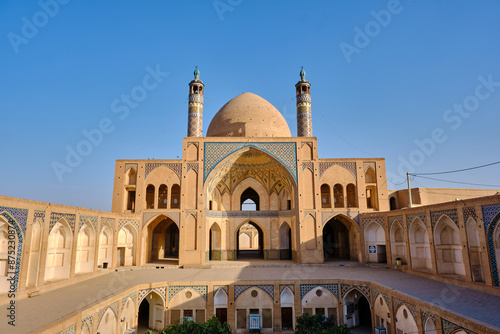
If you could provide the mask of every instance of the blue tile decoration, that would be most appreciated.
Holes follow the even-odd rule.
[[[363,162],[363,168],[364,172],[366,172],[368,168],[372,168],[375,173],[376,171],[376,163],[374,162]]]
[[[225,291],[226,295],[229,296],[229,286],[227,285],[214,285],[213,288],[213,293],[214,297],[215,295],[218,291],[218,290],[223,289],[221,290]]]
[[[319,162],[319,178],[321,178],[324,173],[331,167],[335,165],[338,165],[348,170],[354,177],[357,181],[356,164],[356,162]]]
[[[344,298],[347,293],[354,289],[358,290],[360,292],[366,297],[368,301],[371,301],[371,293],[370,288],[366,286],[362,286],[346,284],[341,284],[341,297]]]
[[[19,225],[24,235],[26,232],[27,218],[28,214],[28,210],[26,209],[15,208],[7,207],[0,207],[0,212],[8,212],[16,221]]]
[[[243,292],[250,288],[255,287],[262,289],[265,292],[270,296],[273,301],[274,299],[274,286],[272,285],[236,285],[234,286],[235,296],[234,298],[236,302],[236,300]]]
[[[169,301],[179,292],[187,288],[190,288],[196,291],[207,301],[208,299],[208,286],[206,285],[184,285],[182,286],[169,286],[168,293],[168,301]]]
[[[387,217],[388,225],[388,227],[389,231],[390,231],[394,222],[398,222],[401,226],[403,228],[404,228],[403,217],[402,215],[397,215],[399,216],[395,216]]]
[[[315,288],[319,286],[324,288],[332,292],[337,299],[339,298],[339,289],[338,284],[300,284],[300,295],[301,301],[305,295],[310,291]]]
[[[81,215],[80,218],[79,229],[88,219],[94,228],[94,231],[98,232],[97,231],[98,216]]]
[[[462,208],[464,222],[466,225],[468,220],[471,216],[476,222],[478,222],[478,218],[474,207],[463,207],[465,208]]]
[[[118,230],[119,230],[124,226],[128,224],[130,224],[135,227],[135,228],[138,233],[140,229],[139,226],[139,219],[119,219],[119,223]]]
[[[145,297],[152,291],[156,293],[162,298],[165,303],[166,299],[166,287],[156,287],[158,288],[140,289],[138,295],[138,302],[139,306],[140,304]]]
[[[451,210],[446,210],[431,212],[431,221],[432,229],[434,232],[434,227],[438,220],[444,215],[448,216],[450,219],[454,221],[457,227],[458,227],[458,219],[457,212],[456,208]]]
[[[397,311],[401,305],[405,305],[408,309],[412,315],[416,323],[417,319],[417,310],[415,306],[399,299],[394,297],[392,297],[393,304],[393,312],[395,316],[397,312]]]
[[[109,224],[109,225],[113,231],[114,230],[115,224],[115,220],[116,219],[112,218],[101,217],[100,227],[99,234],[105,224]]]
[[[146,179],[149,174],[155,169],[161,166],[164,166],[169,168],[174,172],[175,172],[177,176],[181,179],[182,171],[182,163],[146,163],[145,166],[145,174],[144,179]]]
[[[434,314],[423,309],[420,309],[421,315],[422,327],[425,328],[425,324],[428,318],[431,318],[435,325],[436,325],[436,317]]]
[[[71,228],[72,232],[74,232],[75,228],[75,224],[76,216],[75,214],[71,214],[63,213],[52,212],[50,218],[49,232],[50,231],[51,231],[53,227],[60,219],[64,218],[69,224]]]
[[[98,328],[103,316],[106,312],[110,308],[113,312],[116,318],[118,319],[118,301],[116,301],[110,305],[99,310],[98,315],[98,322],[97,320]]]
[[[411,225],[416,218],[420,219],[426,227],[427,225],[427,221],[426,214],[425,212],[421,212],[419,213],[407,214],[406,217],[406,221],[408,232],[411,226]]]
[[[186,173],[190,171],[191,169],[194,170],[198,175],[199,171],[199,164],[197,163],[187,163],[187,168]]]
[[[482,207],[483,215],[483,219],[486,231],[487,242],[490,260],[491,264],[492,276],[494,286],[500,286],[499,274],[498,269],[498,259],[496,259],[495,244],[494,235],[496,227],[500,219],[500,205],[488,205]]]
[[[284,165],[295,179],[297,181],[297,170],[296,147],[296,143],[252,143],[247,142],[243,143],[204,143],[204,175],[203,179],[205,183],[208,176],[217,165],[228,156],[245,147],[254,147],[272,156]]]
[[[158,216],[163,215],[170,218],[171,219],[179,226],[180,216],[179,212],[145,212],[144,214],[143,212],[142,227],[143,227],[154,217]]]
[[[314,172],[314,163],[311,161],[307,162],[302,162],[302,171],[303,171],[307,168],[311,170],[311,172],[315,173]]]
[[[86,317],[87,318],[82,319],[82,323],[81,328],[82,329],[87,325],[90,331],[90,333],[93,333],[93,321],[94,315],[92,314]]]
[[[295,290],[293,289],[295,289],[294,284],[280,284],[279,286],[279,290],[280,296],[281,294],[286,287],[287,287],[291,290],[292,294],[295,294]]]
[[[35,210],[34,215],[33,223],[38,219],[40,222],[42,227],[44,225],[45,219],[45,211],[41,211]]]
[[[206,210],[206,217],[215,218],[242,218],[246,217],[250,218],[255,217],[289,217],[292,215],[292,211],[288,210],[274,211],[276,210],[268,211],[222,211]]]
[[[76,324],[69,327],[62,331],[56,333],[59,334],[74,334],[76,330],[76,325]]]
[[[443,319],[441,319],[442,327],[442,333],[445,334],[451,334],[456,331],[459,330],[463,330],[468,334],[476,334],[476,333],[460,326],[447,320]]]
[[[383,230],[384,229],[385,231],[384,217],[365,217],[361,216],[362,221],[363,231],[370,223],[374,222],[381,226]]]
[[[131,299],[135,307],[136,305],[137,307],[137,292],[134,292],[122,298],[122,311],[124,308],[126,303],[129,298]]]
[[[23,234],[20,225],[16,221],[10,214],[5,211],[0,213],[1,217],[2,216],[6,219],[9,225],[9,228],[14,228],[17,236],[17,251],[15,269],[14,278],[15,286],[14,293],[18,290],[19,279],[20,267],[22,254],[23,242],[24,244]],[[9,274],[11,271],[9,269]],[[7,275],[10,276],[10,274]]]
[[[500,204],[496,204],[492,205],[488,205],[482,206],[483,218],[484,223],[485,231],[488,231],[488,228],[491,223],[493,219],[500,211]]]
[[[372,305],[375,305],[373,304],[378,296],[379,295],[383,296],[382,297],[385,301],[387,306],[389,307],[390,303],[389,302],[389,298],[388,294],[385,293],[379,290],[372,288]]]

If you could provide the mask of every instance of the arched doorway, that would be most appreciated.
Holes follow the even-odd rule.
[[[350,328],[355,327],[359,327],[358,332],[367,332],[371,333],[372,328],[371,311],[370,304],[366,297],[362,293],[356,289],[352,289],[350,292],[345,295],[343,299],[344,313],[344,323]]]
[[[375,222],[371,222],[365,229],[364,236],[365,234],[365,244],[366,258],[367,262],[376,263],[386,263],[387,261],[385,240],[385,232],[382,226]]]
[[[241,226],[238,230],[236,235],[237,245],[237,260],[246,259],[264,259],[264,244],[263,233],[260,227],[256,224],[250,221]]]
[[[323,229],[323,252],[325,261],[339,259],[350,259],[350,254],[349,231],[346,225],[341,220],[335,217],[329,221],[325,225]]]
[[[160,330],[165,327],[164,317],[165,313],[165,307],[163,299],[155,292],[153,291],[143,298],[139,307],[138,320],[138,329],[137,333],[144,333],[147,329]]]
[[[176,223],[169,218],[165,218],[158,223],[153,229],[151,239],[151,262],[162,261],[178,261],[179,245],[179,230]]]
[[[435,228],[434,235],[436,255],[436,260],[438,273],[443,275],[454,275],[465,276],[465,268],[462,256],[462,248],[460,240],[460,233],[456,223],[447,216],[442,216],[438,221]]]
[[[260,207],[260,199],[258,193],[253,189],[249,187],[241,194],[241,201],[240,199],[241,206],[241,210],[244,211],[259,211]]]
[[[283,260],[291,260],[292,258],[292,242],[291,229],[288,223],[284,222],[281,226],[279,231],[280,249],[280,259]]]
[[[221,255],[222,257],[221,250],[221,243],[222,239],[221,230],[218,224],[214,223],[210,229],[209,240],[210,251],[209,252],[209,260],[222,260]]]

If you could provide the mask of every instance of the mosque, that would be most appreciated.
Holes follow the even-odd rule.
[[[182,159],[116,160],[111,213],[107,212],[0,196],[0,305],[5,314],[0,324],[0,333],[133,333],[137,328],[158,330],[188,318],[200,323],[214,316],[230,325],[234,333],[246,333],[253,329],[266,333],[293,333],[296,317],[305,313],[336,316],[337,322],[371,333],[479,333],[500,333],[500,285],[500,196],[497,191],[458,189],[412,189],[413,200],[408,199],[408,191],[390,191],[387,186],[385,160],[381,158],[318,158],[318,142],[312,130],[311,85],[302,69],[296,86],[297,134],[293,136],[282,114],[265,99],[252,93],[244,93],[227,102],[212,119],[204,137],[203,130],[204,85],[197,68],[189,87],[187,136],[183,140]]]

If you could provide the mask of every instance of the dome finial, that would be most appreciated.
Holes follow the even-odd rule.
[[[305,80],[305,76],[306,74],[304,70],[303,66],[301,67],[300,76],[301,76],[301,80]]]
[[[199,79],[200,72],[198,68],[198,67],[197,65],[194,72],[195,80]]]

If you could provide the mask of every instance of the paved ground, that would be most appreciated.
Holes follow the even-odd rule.
[[[480,323],[486,324],[500,331],[500,297],[443,283],[381,267],[365,267],[346,263],[346,266],[331,265],[327,266],[305,266],[293,265],[268,267],[262,261],[262,267],[258,267],[260,263],[254,263],[253,267],[224,267],[208,269],[142,269],[114,272],[66,287],[51,291],[33,298],[18,300],[16,304],[16,328],[9,326],[6,319],[6,305],[0,305],[0,333],[36,333],[36,329],[44,325],[56,322],[73,310],[84,309],[97,301],[133,287],[138,284],[168,281],[179,281],[190,282],[211,280],[218,281],[261,280],[295,280],[340,279],[364,281],[370,281],[405,294],[413,298],[434,304],[447,310]]]

